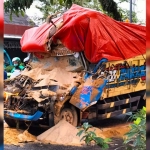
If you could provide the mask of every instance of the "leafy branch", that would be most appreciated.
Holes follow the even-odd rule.
[[[94,142],[99,146],[103,149],[102,150],[108,149],[109,147],[108,143],[112,140],[108,138],[104,139],[100,137],[97,137],[95,132],[91,131],[89,131],[87,130],[93,126],[91,124],[90,126],[87,122],[82,125],[83,130],[81,130],[77,133],[77,137],[78,136],[80,137],[83,133],[83,138],[82,136],[81,140],[84,140],[87,145],[91,145],[92,143],[93,142]]]
[[[146,150],[146,109],[144,106],[143,109],[142,109],[133,115],[132,118],[135,121],[130,125],[131,129],[128,133],[124,134],[126,135],[126,139],[124,141],[125,146],[126,144],[126,149],[129,150]]]

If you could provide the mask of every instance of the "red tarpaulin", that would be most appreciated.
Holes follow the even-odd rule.
[[[97,11],[79,6],[74,4],[68,11],[63,14],[63,25],[56,33],[52,38],[53,42],[56,42],[58,38],[63,44],[65,46],[69,49],[76,52],[83,51],[86,57],[89,61],[93,63],[97,63],[100,59],[105,58],[109,60],[119,60],[126,59],[140,55],[146,53],[146,27],[138,25],[127,23],[115,21],[115,20]],[[25,32],[21,40],[21,46],[23,52],[46,52],[45,43],[46,38],[48,35],[49,29],[52,24],[46,24],[45,22],[42,26],[27,30]],[[57,20],[53,21],[57,23]]]

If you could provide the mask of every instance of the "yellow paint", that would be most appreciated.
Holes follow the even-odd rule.
[[[144,90],[146,90],[146,84],[142,84],[144,83],[140,81],[142,81],[141,78],[139,78],[140,80],[137,84],[136,86],[132,85],[126,85],[118,87],[111,88],[104,90],[104,92],[102,94],[103,98],[107,98],[116,96],[120,95],[134,92]],[[134,65],[139,66],[140,64],[140,66],[144,64],[145,60],[144,58],[146,58],[146,54],[142,55],[144,56],[140,55],[136,57],[125,60],[119,61],[110,61],[107,63],[106,64],[106,68],[108,68],[112,66],[113,65],[120,64],[121,62],[121,64],[125,61],[127,61],[130,66]],[[120,74],[120,70],[117,70],[116,73],[116,79],[108,84],[114,84],[121,83],[119,82],[117,82],[118,77],[119,79]],[[110,107],[113,107],[113,103],[111,103]],[[126,103],[129,103],[128,99],[127,101],[126,99]],[[126,82],[124,81],[126,80],[122,81],[121,82]]]
[[[107,118],[110,118],[111,114],[112,113],[107,113]]]
[[[129,103],[129,99],[126,99],[126,104]]]
[[[123,113],[121,114],[125,114],[126,113],[126,109],[123,109]]]
[[[114,102],[111,102],[110,107],[114,107]]]

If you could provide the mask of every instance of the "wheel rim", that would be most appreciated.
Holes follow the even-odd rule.
[[[61,113],[63,114],[61,115],[63,119],[64,119],[71,124],[73,124],[73,115],[71,111],[69,110],[65,110]]]

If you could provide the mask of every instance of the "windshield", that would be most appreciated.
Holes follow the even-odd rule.
[[[49,54],[43,57],[44,54],[42,54],[42,59],[40,59],[34,56],[32,56],[29,62],[29,66],[31,66],[31,69],[29,70],[24,70],[21,74],[29,77],[36,81],[38,81],[36,85],[33,86],[35,87],[39,87],[49,85],[55,85],[64,86],[64,85],[71,88],[74,86],[74,82],[79,80],[81,78],[80,75],[80,74],[84,69],[80,55],[80,54],[73,55],[57,56],[48,56]]]
[[[85,69],[84,68],[81,58],[81,57],[79,53],[77,53],[73,55],[61,56],[52,56],[47,58],[41,59],[38,58],[33,55],[31,63],[31,65],[34,67],[32,68],[37,67],[38,64],[41,69],[42,66],[42,69],[47,70],[53,70],[55,68],[59,68],[67,70],[65,71],[74,72],[79,72]]]

